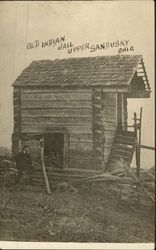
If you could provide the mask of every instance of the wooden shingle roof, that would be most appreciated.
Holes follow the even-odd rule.
[[[114,56],[102,56],[96,57],[76,58],[49,60],[45,60],[33,61],[21,74],[14,82],[13,86],[22,86],[24,87],[31,86],[35,87],[40,86],[53,86],[60,87],[71,86],[76,87],[99,86],[125,86],[129,85],[135,73],[138,66],[142,59],[142,55],[118,55]]]

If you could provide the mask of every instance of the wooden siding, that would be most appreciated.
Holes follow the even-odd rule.
[[[93,148],[94,158],[93,160],[95,169],[101,170],[102,168],[104,171],[105,166],[104,165],[104,133],[102,123],[102,92],[101,88],[94,88],[92,91],[92,98],[93,112],[92,116],[93,116],[92,124],[93,128]]]
[[[39,109],[34,109],[36,108],[29,109],[25,108],[24,110],[23,108],[21,112],[22,118],[25,117],[58,117],[58,118],[63,117],[79,117],[77,118],[86,117],[90,117],[92,116],[92,112],[91,109],[77,109],[73,108],[69,109],[62,108],[62,109],[55,108]]]
[[[91,107],[91,101],[89,100],[76,100],[78,101],[72,100],[71,101],[65,100],[32,100],[27,101],[29,100],[24,101],[24,99],[21,104],[21,108],[23,109],[25,108],[30,109],[34,108],[37,109],[58,108],[62,109],[61,108],[69,109],[73,108],[78,109],[90,109]]]
[[[55,132],[55,128],[59,132],[64,133],[64,130],[69,135],[68,152],[68,158],[69,167],[74,168],[88,168],[92,168],[91,165],[93,158],[93,149],[92,126],[92,111],[91,90],[81,89],[74,90],[66,89],[42,89],[23,89],[21,96],[21,118],[22,116],[21,129],[22,133],[46,133]],[[36,147],[36,156],[38,155],[39,145],[36,139],[36,145],[33,140],[32,148],[32,152]],[[81,157],[77,156],[81,155]]]
[[[20,104],[21,106],[20,89],[18,88],[14,88],[13,93],[13,99],[14,111],[13,109],[14,115],[14,122],[13,126],[12,143],[12,150],[13,158],[19,151],[19,149],[20,145],[19,145],[21,129],[21,113]]]
[[[71,100],[75,101],[76,100],[80,101],[81,100],[91,100],[91,95],[89,91],[84,93],[82,91],[81,93],[77,92],[71,92],[73,93],[65,92],[59,92],[59,89],[58,92],[55,93],[51,92],[50,94],[50,91],[46,93],[45,92],[37,93],[21,93],[21,99],[22,101],[43,100],[56,101]]]
[[[127,97],[124,93],[123,95],[123,126],[124,130],[127,130],[127,126],[128,124],[127,125],[128,118],[128,114],[127,101]]]
[[[104,139],[105,137],[104,144],[104,158],[105,164],[106,164],[110,155],[112,146],[116,131],[116,115],[117,115],[116,111],[117,107],[116,106],[116,93],[105,93],[104,91],[102,98],[103,108],[103,112],[102,121],[104,132]]]

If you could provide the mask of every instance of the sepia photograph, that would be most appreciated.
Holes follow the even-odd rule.
[[[155,234],[155,93],[154,44],[154,2],[149,0],[145,1],[118,1],[0,1],[0,8],[0,161],[0,249],[139,249],[154,250]]]

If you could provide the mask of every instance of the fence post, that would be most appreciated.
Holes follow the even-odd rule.
[[[138,178],[140,176],[140,172],[139,157],[139,148],[136,144],[136,148],[135,152],[136,156],[136,160],[137,174]],[[138,145],[137,131],[137,116],[135,112],[134,115],[134,129],[135,135],[137,142]]]

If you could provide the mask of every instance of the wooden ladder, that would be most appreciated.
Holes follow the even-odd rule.
[[[107,167],[108,171],[112,169],[115,164],[120,165],[120,161],[123,160],[128,164],[126,165],[130,165],[131,162],[135,151],[136,140],[135,133],[130,131],[126,131],[119,130],[116,134],[112,147],[111,154],[110,154]]]

